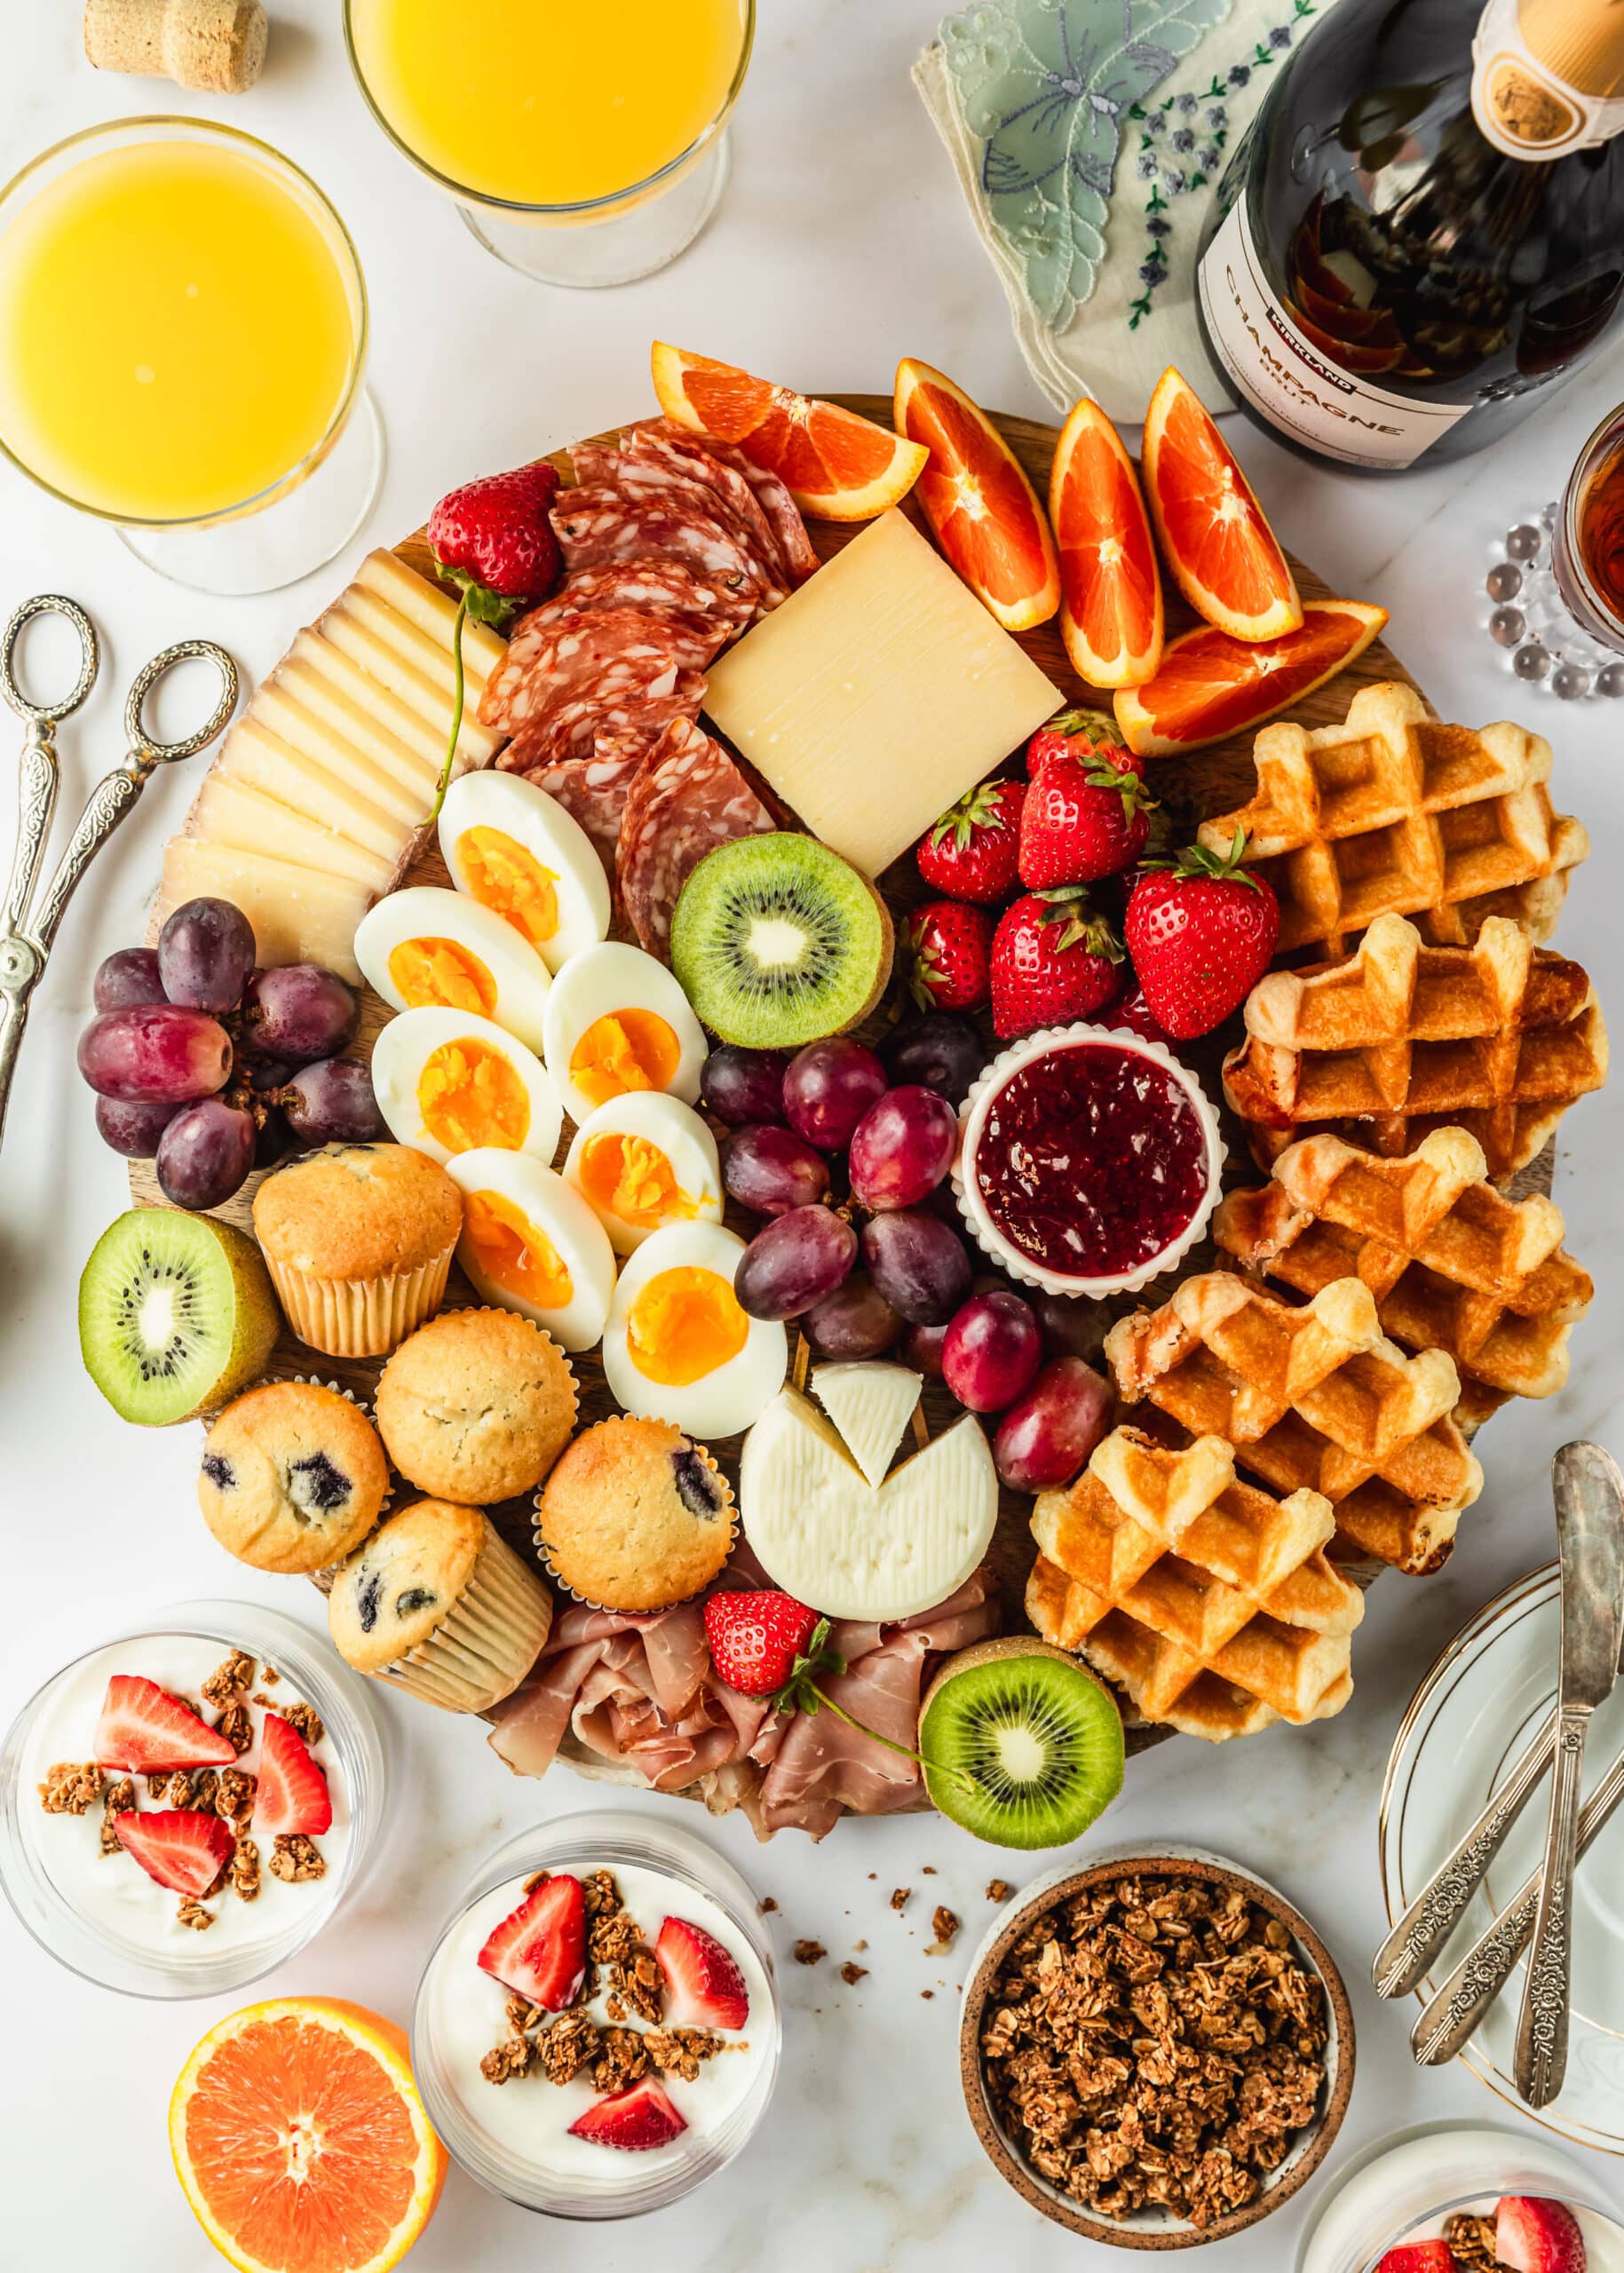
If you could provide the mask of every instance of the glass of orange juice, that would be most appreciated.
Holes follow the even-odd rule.
[[[375,502],[383,470],[382,431],[361,382],[368,322],[364,283],[353,245],[334,210],[302,170],[266,145],[236,131],[180,117],[145,117],[91,129],[43,153],[0,193],[0,447],[32,479],[77,508],[111,521],[142,561],[178,582],[221,595],[275,590],[324,563],[353,535]]]
[[[470,231],[497,257],[537,280],[576,287],[623,283],[663,267],[696,238],[719,202],[728,171],[726,123],[745,79],[755,30],[752,0],[480,0],[473,7],[434,0],[345,0],[346,43],[360,90],[384,131],[417,168],[454,195]]]

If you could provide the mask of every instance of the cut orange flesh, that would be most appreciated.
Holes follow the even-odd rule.
[[[663,415],[682,425],[738,447],[750,460],[780,477],[804,512],[838,522],[870,519],[899,503],[916,481],[929,457],[925,446],[896,435],[843,408],[754,376],[741,369],[655,341],[650,353],[654,387]]]
[[[1198,614],[1238,640],[1268,641],[1295,630],[1303,623],[1303,605],[1285,557],[1248,484],[1210,416],[1177,370],[1169,367],[1158,383],[1146,413],[1142,463],[1145,488],[1165,561],[1183,594]]]
[[[893,399],[897,432],[926,447],[930,457],[915,487],[915,495],[947,559],[1002,625],[1014,633],[1052,618],[1060,603],[1059,570],[1054,543],[1034,487],[1004,440],[977,404],[946,376],[918,359],[906,358],[899,364]]]
[[[1068,656],[1078,675],[1094,686],[1121,688],[1140,685],[1155,673],[1161,657],[1164,631],[1163,598],[1149,519],[1133,463],[1111,422],[1093,400],[1084,399],[1071,412],[1058,440],[1050,477],[1050,511],[1059,558],[1062,598],[1061,630]]]
[[[1120,690],[1113,701],[1117,721],[1129,748],[1142,757],[1176,755],[1250,729],[1334,677],[1372,643],[1389,619],[1381,607],[1336,598],[1304,602],[1303,622],[1297,630],[1267,642],[1239,641],[1212,626],[1201,625],[1168,644],[1155,677],[1139,688]]]

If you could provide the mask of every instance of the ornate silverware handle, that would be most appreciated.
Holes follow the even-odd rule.
[[[51,726],[31,724],[20,759],[17,836],[4,904],[0,910],[0,934],[13,935],[22,931],[51,824],[59,780]]]
[[[1463,1916],[1491,1862],[1550,1764],[1557,1721],[1554,1712],[1550,1720],[1527,1746],[1511,1773],[1438,1871],[1431,1878],[1384,1941],[1373,1961],[1373,1981],[1378,1996],[1394,1999],[1415,1989]]]
[[[1536,2110],[1549,2105],[1561,2089],[1566,2066],[1571,1989],[1572,1884],[1576,1860],[1585,1745],[1589,1711],[1568,1708],[1561,1715],[1547,1838],[1531,1953],[1519,2014],[1513,2079],[1525,2103]]]
[[[96,784],[45,891],[33,931],[42,951],[49,951],[71,898],[93,858],[126,817],[140,796],[149,768],[132,758],[127,766],[115,769]]]

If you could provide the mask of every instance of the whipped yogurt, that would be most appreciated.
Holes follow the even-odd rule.
[[[202,1685],[232,1651],[217,1639],[177,1634],[161,1634],[114,1643],[64,1671],[42,1699],[21,1762],[20,1826],[25,1840],[61,1900],[105,1939],[126,1951],[185,1966],[231,1952],[249,1952],[306,1934],[324,1904],[348,1848],[351,1827],[348,1793],[329,1735],[312,1748],[327,1778],[333,1810],[333,1826],[314,1841],[328,1868],[322,1880],[288,1883],[268,1869],[274,1841],[245,1825],[261,1852],[258,1898],[247,1904],[228,1889],[207,1901],[215,1923],[201,1931],[180,1923],[178,1894],[157,1883],[129,1854],[100,1852],[101,1805],[79,1815],[46,1813],[36,1790],[58,1762],[88,1762],[108,1680],[114,1674],[145,1675],[212,1721],[212,1710],[201,1695]],[[273,1699],[272,1710],[300,1701],[300,1692],[286,1675],[273,1686],[263,1683],[264,1660],[257,1660],[249,1695],[258,1690]],[[257,1773],[262,1707],[249,1705],[256,1740],[236,1764],[250,1775]],[[144,1810],[156,1806],[142,1776],[135,1777],[138,1803]],[[123,1771],[107,1769],[109,1783]]]
[[[1462,2123],[1434,2125],[1368,2149],[1323,2196],[1303,2244],[1297,2273],[1374,2273],[1389,2250],[1444,2237],[1449,2217],[1459,2213],[1488,2218],[1503,2195],[1533,2196],[1562,2201],[1573,2213],[1585,2242],[1587,2273],[1624,2273],[1624,2226],[1597,2206],[1585,2174],[1553,2142],[1537,2136],[1509,2133],[1493,2126]]]
[[[775,2054],[775,2022],[771,1989],[758,1959],[715,1901],[685,1882],[644,1867],[619,1864],[613,1869],[623,1905],[652,1948],[667,1915],[685,1919],[712,1936],[734,1960],[747,1985],[750,2008],[743,2029],[720,2031],[725,2048],[703,2063],[693,2082],[668,2073],[656,2078],[689,2128],[665,2147],[630,2152],[570,2135],[569,2126],[602,2098],[586,2069],[561,2086],[549,2081],[537,2064],[527,2074],[494,2086],[480,2072],[480,2060],[508,2034],[504,2008],[511,1992],[479,1968],[477,1956],[492,1932],[526,1897],[525,1878],[510,1879],[474,1903],[448,1932],[432,1960],[419,1996],[419,2020],[463,2119],[506,2163],[568,2190],[621,2190],[634,2165],[638,2179],[692,2168],[701,2142],[716,2142],[751,2103]],[[610,2026],[602,1984],[592,1998],[575,2008]]]

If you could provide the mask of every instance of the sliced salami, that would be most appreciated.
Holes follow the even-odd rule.
[[[667,727],[632,780],[621,820],[617,862],[620,887],[628,917],[642,946],[663,958],[667,954],[671,917],[683,884],[701,859],[717,846],[750,835],[770,833],[776,824],[727,751],[693,724],[680,721]]]
[[[587,440],[571,445],[569,453],[575,483],[581,487],[602,484],[613,486],[614,463],[619,452],[617,441]]]
[[[647,756],[649,745],[643,734],[600,737],[591,756],[529,769],[526,777],[557,799],[583,828],[599,854],[613,890],[618,890],[616,859],[622,820],[629,791]]]
[[[617,488],[596,486],[565,493],[551,516],[569,572],[649,555],[673,554],[751,599],[754,614],[764,614],[786,597],[733,526],[669,495],[630,496]]]
[[[630,494],[656,494],[661,482],[679,482],[703,506],[717,511],[718,517],[736,526],[775,582],[788,588],[790,580],[775,531],[753,488],[740,471],[717,456],[700,436],[661,424],[635,427],[622,440],[617,483]]]
[[[733,470],[749,487],[773,533],[779,558],[789,584],[799,585],[821,565],[807,533],[804,519],[788,487],[777,474],[753,463],[735,447],[663,419],[642,423],[634,432],[640,435],[657,435],[702,451],[717,467]]]
[[[564,704],[599,685],[611,665],[665,663],[677,670],[704,670],[725,639],[727,628],[723,622],[670,610],[606,606],[581,609],[548,604],[552,612],[544,622],[528,627],[521,642],[516,639],[480,701],[480,722],[506,733],[539,735]]]
[[[671,722],[697,718],[707,683],[701,672],[679,667],[664,656],[622,654],[605,661],[596,677],[551,708],[545,718],[524,724],[497,760],[507,770],[527,772],[535,765],[592,756],[600,736],[639,735],[649,748]]]

